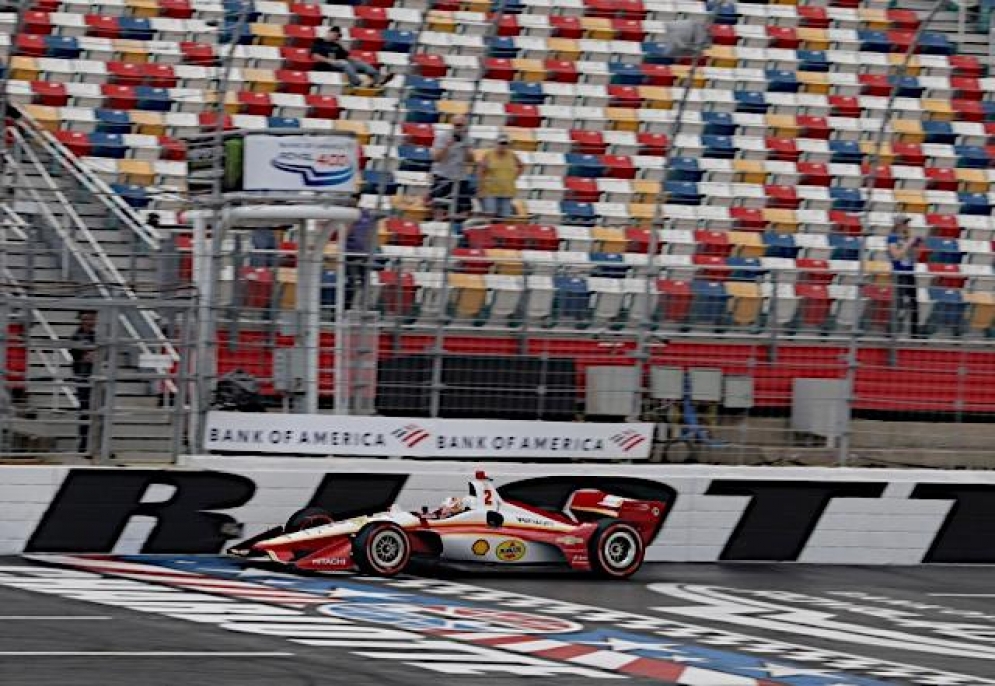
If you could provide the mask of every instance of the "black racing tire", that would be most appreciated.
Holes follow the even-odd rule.
[[[393,523],[384,521],[382,522],[372,522],[364,526],[353,539],[353,559],[361,572],[371,576],[391,577],[403,572],[411,558],[411,544],[407,533],[400,527]]]
[[[615,519],[605,519],[598,522],[597,529],[589,542],[589,557],[592,571],[597,577],[613,579],[625,579],[631,576],[641,567],[645,554],[645,546],[639,532],[630,525]]]
[[[287,521],[285,525],[284,532],[289,533],[300,531],[332,523],[334,520],[330,514],[325,510],[319,507],[307,507],[293,513]]]

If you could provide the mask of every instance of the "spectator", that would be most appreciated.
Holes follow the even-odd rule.
[[[345,268],[346,272],[345,295],[346,308],[353,308],[356,292],[363,293],[359,306],[366,310],[366,287],[377,248],[377,232],[379,217],[375,211],[359,207],[360,217],[349,227],[345,242]],[[356,194],[354,199],[358,206],[360,195]]]
[[[316,71],[331,71],[344,73],[352,86],[357,87],[361,85],[360,73],[369,77],[373,86],[380,87],[386,85],[394,76],[390,74],[381,74],[377,68],[363,61],[350,58],[349,53],[341,43],[342,33],[340,27],[331,27],[327,33],[325,38],[316,40],[313,44],[311,50],[311,56],[316,62]]]
[[[480,181],[480,197],[483,213],[489,217],[502,218],[514,216],[512,201],[517,193],[517,180],[524,168],[518,157],[510,148],[510,141],[507,135],[501,134],[497,140],[497,147],[486,152],[479,164],[478,173]]]
[[[894,309],[891,319],[893,323],[890,328],[894,332],[897,319],[907,310],[910,317],[911,334],[917,338],[920,334],[915,269],[921,238],[911,236],[910,221],[908,217],[899,217],[896,221],[893,229],[887,240],[888,252],[891,259],[894,279]]]
[[[471,149],[466,117],[462,115],[454,117],[452,130],[443,132],[436,136],[432,151],[433,163],[432,167],[430,197],[435,219],[439,221],[445,218],[456,195],[456,215],[466,215],[471,208],[468,166],[471,159]]]
[[[96,356],[95,336],[96,324],[96,311],[83,311],[79,313],[79,326],[70,339],[74,344],[71,349],[73,381],[76,387],[76,393],[79,403],[80,415],[79,419],[77,452],[84,454],[88,453],[91,418],[90,410],[91,406],[92,380]]]
[[[665,32],[660,42],[664,47],[664,56],[672,58],[692,57],[710,47],[712,43],[712,37],[710,27],[710,22],[703,20],[679,20],[665,23]]]

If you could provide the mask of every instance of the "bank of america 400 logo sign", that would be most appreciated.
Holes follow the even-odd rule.
[[[328,187],[342,185],[351,180],[355,174],[355,169],[349,155],[344,152],[336,151],[319,152],[309,151],[284,151],[271,160],[271,165],[278,170],[297,174],[301,177],[305,185],[311,187]]]

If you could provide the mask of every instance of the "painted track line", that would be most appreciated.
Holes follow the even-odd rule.
[[[0,657],[184,657],[221,657],[225,658],[240,657],[260,658],[290,657],[295,654],[291,652],[254,652],[238,651],[232,652],[222,651],[85,651],[0,651]]]
[[[69,622],[98,621],[104,619],[114,619],[106,615],[0,615],[0,621],[6,622],[10,621],[15,622]]]

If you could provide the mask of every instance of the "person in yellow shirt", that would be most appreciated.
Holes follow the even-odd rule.
[[[484,215],[497,218],[506,218],[514,215],[512,201],[517,193],[517,180],[525,167],[511,148],[508,136],[503,134],[497,138],[497,146],[484,154],[478,166],[479,186],[478,194]]]

